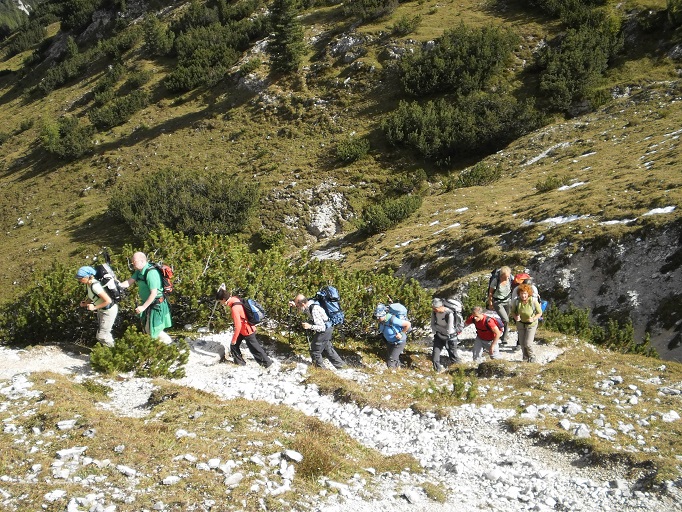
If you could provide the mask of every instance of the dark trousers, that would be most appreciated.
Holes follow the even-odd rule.
[[[256,337],[255,332],[247,336],[239,335],[235,344],[230,346],[230,352],[234,362],[240,365],[245,365],[246,363],[241,354],[241,343],[244,341],[257,363],[265,367],[269,367],[272,363],[272,361],[267,354]]]
[[[406,345],[406,336],[407,335],[403,334],[403,339],[400,343],[396,344],[387,343],[387,368],[400,368],[400,356],[403,352]]]
[[[327,358],[335,368],[340,369],[347,366],[337,353],[333,347],[331,342],[333,331],[333,326],[331,326],[323,332],[317,332],[314,334],[310,343],[310,354],[314,366],[323,367],[323,356]]]
[[[448,336],[435,333],[433,337],[433,348],[432,361],[434,370],[439,371],[442,367],[440,360],[441,353],[444,348],[447,349],[452,364],[459,363],[460,361],[458,350],[458,339],[456,335]]]

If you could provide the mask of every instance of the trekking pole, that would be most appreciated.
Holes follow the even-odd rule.
[[[210,329],[211,323],[213,319],[216,308],[219,301],[215,301],[214,304],[213,308],[206,327],[207,332],[210,332]]]

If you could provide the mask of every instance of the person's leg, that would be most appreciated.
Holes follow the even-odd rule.
[[[387,344],[387,368],[400,368],[400,362],[399,358],[402,353],[406,343],[404,342],[397,344]]]
[[[472,357],[474,362],[478,362],[481,359],[484,346],[484,343],[482,339],[477,336],[474,341],[474,345],[472,351]]]
[[[510,302],[502,302],[500,303],[494,303],[495,310],[500,317],[504,325],[502,336],[500,340],[501,343],[506,344],[509,327],[509,320]]]
[[[317,332],[313,336],[310,343],[310,354],[313,365],[317,367],[324,367],[324,363],[322,355],[322,352],[325,347],[326,343],[324,339],[320,339],[324,333]]]
[[[158,339],[163,343],[167,345],[169,345],[173,343],[173,338],[164,331],[162,330],[158,332]]]
[[[458,350],[458,345],[459,341],[458,336],[454,334],[450,336],[449,335],[446,346],[448,351],[451,362],[451,364],[456,364],[461,362]]]
[[[517,321],[517,326],[518,344],[521,348],[522,352],[522,360],[526,361],[528,357],[527,352],[527,341],[526,343],[527,335],[527,325]]]
[[[114,304],[108,309],[101,309],[97,310],[98,326],[98,330],[96,334],[96,340],[103,344],[110,347],[114,347],[114,339],[111,332],[118,312],[118,305]]]
[[[527,354],[527,358],[528,362],[535,362],[534,343],[534,339],[538,325],[537,323],[534,325],[526,327],[526,336],[525,341],[526,345],[525,349]]]
[[[434,333],[433,339],[432,358],[433,369],[437,372],[442,371],[442,366],[440,363],[440,358],[442,350],[445,346],[445,342],[438,333]]]
[[[243,337],[240,333],[235,344],[230,344],[230,352],[233,360],[235,364],[242,365],[247,365],[241,353],[241,344]]]
[[[323,354],[331,363],[336,369],[341,369],[347,366],[343,360],[338,354],[334,348],[332,344],[333,331],[333,327],[330,327],[325,331],[324,336],[327,340],[323,350]]]
[[[272,361],[263,348],[256,336],[255,332],[243,338],[249,350],[258,364],[265,367],[269,367],[272,363]]]

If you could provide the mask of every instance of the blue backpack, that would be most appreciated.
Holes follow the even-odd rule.
[[[332,325],[336,326],[342,324],[345,319],[345,315],[340,305],[340,298],[338,290],[329,284],[318,291],[314,298],[325,311]]]
[[[249,323],[253,325],[257,325],[261,323],[267,316],[266,312],[262,305],[253,299],[240,299],[237,303],[242,305],[245,312],[246,318]]]
[[[387,311],[390,316],[387,321],[381,324],[379,329],[388,343],[391,344],[398,344],[405,341],[404,337],[400,339],[396,338],[397,333],[402,330],[402,321],[409,321],[407,317],[407,308],[403,305],[399,303],[392,303],[387,306]]]

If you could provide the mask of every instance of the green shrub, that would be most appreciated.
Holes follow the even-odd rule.
[[[66,160],[74,160],[91,151],[93,146],[91,138],[94,132],[93,127],[88,125],[82,126],[77,118],[69,116],[65,116],[56,121],[46,120],[42,130],[41,141],[45,150]]]
[[[131,89],[136,89],[148,83],[152,78],[154,74],[152,70],[139,70],[131,73],[125,85]]]
[[[487,185],[494,183],[502,177],[502,171],[500,165],[492,166],[486,164],[482,162],[478,162],[472,167],[461,172],[457,180],[456,181],[455,188],[462,188]]]
[[[263,63],[260,58],[252,58],[240,66],[239,70],[240,76],[245,76],[255,71],[261,67]]]
[[[94,347],[91,353],[90,360],[93,369],[100,372],[109,374],[119,372],[134,372],[135,376],[146,377],[181,378],[185,376],[184,365],[188,362],[189,352],[189,347],[184,339],[180,338],[170,345],[166,345],[144,333],[138,331],[136,327],[132,326],[125,331],[124,336],[116,340],[113,348],[98,344]]]
[[[164,227],[190,235],[206,233],[229,234],[239,233],[245,230],[257,208],[259,197],[258,183],[245,180],[235,180],[231,174],[212,173],[208,174],[195,171],[182,171],[166,169],[151,174],[142,183],[129,186],[114,193],[110,201],[109,208],[113,215],[126,223],[135,235],[143,239],[154,229]]]
[[[142,28],[137,25],[132,25],[131,27],[112,37],[103,40],[98,43],[99,49],[102,53],[110,59],[119,59],[122,55],[136,46],[143,36]]]
[[[282,72],[290,72],[298,69],[302,61],[306,48],[303,27],[298,17],[300,13],[297,0],[275,0],[272,5],[270,13],[270,22],[274,32],[272,39],[268,46],[268,51],[271,56],[271,65],[274,70]]]
[[[0,132],[0,145],[4,144],[11,136],[11,134],[10,133]]]
[[[387,199],[378,204],[364,207],[361,218],[361,231],[369,235],[382,232],[398,224],[420,208],[422,201],[422,197],[418,195],[409,195],[393,199]]]
[[[423,18],[419,15],[414,16],[402,15],[391,28],[392,34],[398,37],[403,37],[414,32],[418,28]]]
[[[359,17],[362,21],[369,21],[381,18],[386,17],[393,13],[399,4],[399,0],[353,0],[343,3],[343,13],[347,16]]]
[[[367,155],[370,149],[370,143],[366,138],[356,137],[349,137],[349,138],[338,143],[336,150],[336,155],[339,160],[346,163],[354,162],[363,158]]]
[[[154,14],[148,13],[145,17],[143,22],[144,44],[146,50],[153,56],[165,56],[171,53],[176,34],[167,28]]]
[[[47,32],[44,26],[36,20],[32,20],[17,31],[7,49],[8,56],[13,56],[24,51],[41,42],[46,37]]]
[[[437,92],[449,92],[461,94],[468,94],[482,89],[490,78],[498,74],[511,57],[513,49],[518,45],[519,37],[510,30],[492,26],[472,28],[461,23],[457,28],[446,31],[431,50],[417,49],[414,53],[405,55],[400,61],[401,81],[406,92],[415,96],[421,96]]]
[[[98,130],[105,130],[122,124],[129,120],[132,115],[149,104],[149,95],[147,91],[141,90],[135,90],[126,96],[113,99],[102,107],[94,108],[88,114],[90,121],[96,126]]]
[[[543,193],[554,190],[569,183],[570,183],[570,178],[566,176],[562,177],[554,176],[549,176],[544,180],[537,182],[535,186],[539,193]]]
[[[450,159],[493,152],[520,136],[533,130],[542,124],[542,118],[530,102],[520,103],[510,96],[480,94],[460,98],[459,103],[453,104],[443,99],[428,102],[424,105],[414,102],[401,101],[397,109],[382,122],[382,129],[390,143],[414,148],[424,157],[440,162]]]
[[[622,47],[622,37],[619,33],[619,23],[615,22],[597,27],[585,25],[577,29],[569,29],[558,43],[545,46],[539,54],[538,62],[542,70],[540,78],[540,91],[546,98],[549,108],[559,111],[566,111],[572,103],[589,96],[591,92],[598,84],[603,74],[608,68],[609,59],[616,55]]]
[[[679,27],[682,23],[682,0],[667,0],[666,4],[667,6],[668,19],[673,27]]]

